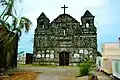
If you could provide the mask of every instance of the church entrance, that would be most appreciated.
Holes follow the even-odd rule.
[[[59,66],[69,66],[69,53],[65,51],[63,51],[59,53]]]

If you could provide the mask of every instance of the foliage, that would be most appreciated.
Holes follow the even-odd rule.
[[[80,76],[88,75],[90,73],[91,67],[91,62],[89,61],[85,62],[84,62],[80,64]]]
[[[13,54],[11,53],[14,53],[13,46],[14,44],[12,44],[12,42],[14,43],[14,40],[16,37],[17,36],[19,37],[17,38],[18,40],[21,35],[22,30],[25,29],[25,32],[28,32],[30,28],[32,23],[31,22],[29,19],[23,16],[24,17],[18,17],[17,14],[15,7],[15,1],[18,1],[16,0],[0,0],[0,8],[2,8],[2,10],[0,10],[1,11],[0,14],[0,28],[1,26],[3,30],[4,28],[4,34],[2,33],[0,33],[0,49],[2,50],[0,54],[0,60],[1,62],[0,67],[4,67],[6,63],[5,62],[8,53],[11,57]],[[16,45],[18,44],[17,42]]]
[[[28,32],[32,23],[31,22],[28,18],[24,17],[19,17],[21,18],[17,17],[16,13],[17,15],[17,13],[14,6],[15,0],[1,0],[1,2],[0,2],[3,6],[4,7],[5,7],[3,11],[0,15],[0,26],[1,24],[3,28],[7,30],[11,31],[7,36],[3,36],[5,37],[1,40],[5,39],[7,40],[3,40],[7,42],[5,43],[9,42],[10,43],[13,39],[15,36],[10,39],[10,41],[8,41],[8,38],[10,38],[10,34],[12,34],[12,32],[17,33],[15,35],[19,34],[19,38],[21,36],[21,32],[23,28],[25,28],[25,32]],[[6,20],[8,20],[12,21],[10,22]]]

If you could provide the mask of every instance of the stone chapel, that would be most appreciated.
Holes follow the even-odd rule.
[[[69,7],[65,7],[65,4],[64,7],[60,7],[63,8],[64,8],[64,13],[59,15],[59,16],[52,21],[50,21],[48,17],[42,12],[40,16],[37,19],[37,26],[35,30],[34,36],[34,40],[33,53],[37,56],[39,55],[40,60],[46,62],[46,63],[49,62],[53,64],[60,65],[58,66],[63,66],[76,65],[82,62],[82,61],[86,61],[90,59],[96,60],[97,50],[97,29],[94,24],[94,20],[95,16],[93,16],[87,9],[81,18],[81,23],[79,22],[74,18],[70,15],[65,13],[65,8],[67,8]]]

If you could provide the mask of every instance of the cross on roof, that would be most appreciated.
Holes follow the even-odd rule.
[[[64,15],[65,13],[65,8],[69,8],[64,5],[65,6],[60,8],[64,8]]]

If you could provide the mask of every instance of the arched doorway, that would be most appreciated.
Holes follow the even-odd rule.
[[[59,53],[59,66],[69,66],[69,53],[67,51],[63,51]]]

